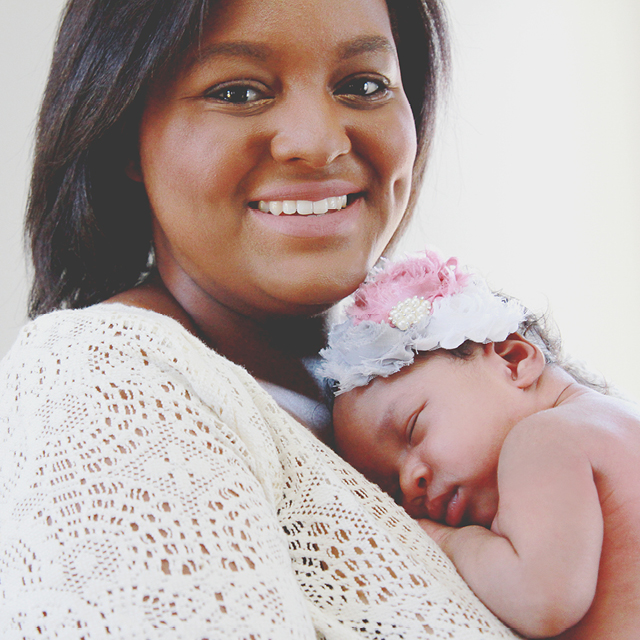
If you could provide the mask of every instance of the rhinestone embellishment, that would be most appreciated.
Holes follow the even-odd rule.
[[[414,296],[398,303],[389,311],[389,321],[391,325],[396,327],[401,330],[406,330],[415,324],[430,313],[432,306],[430,302],[422,297]]]

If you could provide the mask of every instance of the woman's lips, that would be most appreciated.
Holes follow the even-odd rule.
[[[359,226],[359,221],[364,213],[364,199],[360,193],[347,195],[345,208],[332,210],[327,207],[327,213],[304,213],[309,210],[308,204],[302,204],[299,212],[299,200],[295,201],[297,210],[293,213],[274,214],[263,212],[258,208],[259,203],[248,203],[255,221],[265,229],[283,235],[303,238],[336,237],[353,234]],[[317,201],[309,201],[312,205]],[[344,204],[343,200],[338,204]]]
[[[266,185],[255,190],[253,196],[247,204],[251,209],[276,216],[287,215],[297,215],[302,216],[319,215],[342,210],[364,194],[362,182],[339,179],[312,181],[300,183],[289,182],[276,184]]]
[[[334,196],[314,201],[310,200],[260,200],[257,204],[257,208],[264,213],[270,213],[277,216],[282,215],[323,215],[331,211],[337,211],[347,207],[348,196],[346,195]],[[249,203],[254,209],[256,203]]]

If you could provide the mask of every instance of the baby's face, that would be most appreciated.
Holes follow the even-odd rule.
[[[337,449],[344,458],[393,497],[414,517],[426,517],[454,526],[474,523],[489,527],[497,511],[497,464],[503,441],[515,422],[517,397],[487,356],[481,351],[470,360],[462,360],[438,353],[425,358],[387,378],[376,378],[369,385],[336,397],[334,423]]]

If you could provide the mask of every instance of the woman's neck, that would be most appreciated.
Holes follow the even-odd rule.
[[[205,304],[187,300],[178,302],[158,276],[154,275],[144,284],[114,297],[109,302],[118,302],[148,309],[173,318],[223,356],[247,369],[254,377],[291,390],[314,399],[321,399],[321,394],[317,383],[304,364],[304,359],[316,356],[325,343],[325,318],[321,315],[313,317],[293,316],[282,316],[257,319],[237,312],[209,298]]]
[[[226,307],[220,306],[215,315],[211,314],[193,318],[198,326],[202,339],[217,352],[247,369],[254,377],[297,392],[314,399],[319,399],[319,390],[317,384],[304,365],[304,359],[316,356],[325,343],[324,317],[271,317],[258,320],[249,316],[236,313]]]

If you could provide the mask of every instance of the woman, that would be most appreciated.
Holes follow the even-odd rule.
[[[449,637],[511,637],[511,633],[489,614],[403,511],[342,461],[301,423],[326,436],[320,391],[312,373],[316,355],[324,343],[323,314],[356,287],[400,229],[420,183],[432,123],[439,66],[446,60],[441,12],[436,2],[223,0],[208,7],[203,0],[139,1],[71,0],[63,21],[41,115],[28,223],[36,272],[30,310],[37,319],[27,326],[2,365],[2,637],[250,638]]]

